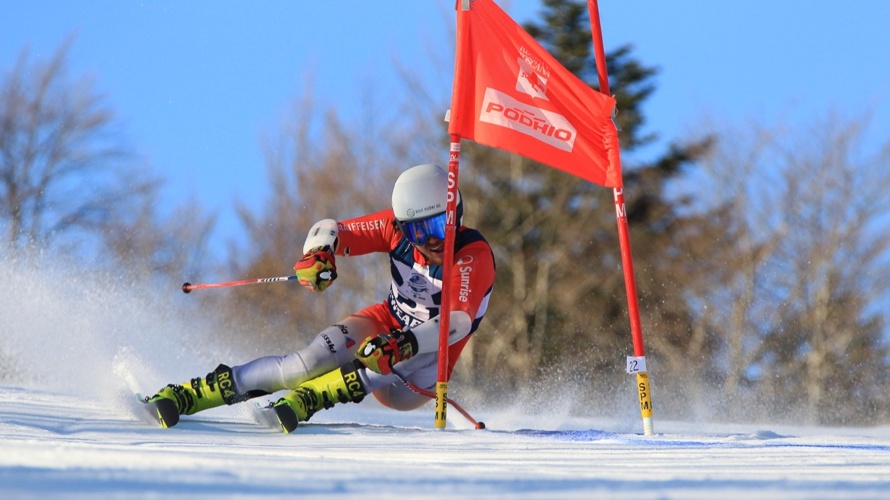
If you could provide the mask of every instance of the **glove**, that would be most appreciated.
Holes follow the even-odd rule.
[[[294,266],[295,273],[301,285],[311,290],[321,292],[331,285],[337,276],[334,254],[330,246],[325,246],[321,247],[316,247],[308,251]]]
[[[412,332],[394,329],[389,333],[384,333],[368,337],[360,344],[355,356],[360,363],[369,369],[381,375],[387,375],[392,373],[393,366],[397,363],[411,358],[418,349],[416,337]]]

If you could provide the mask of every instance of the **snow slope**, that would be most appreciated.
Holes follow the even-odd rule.
[[[597,423],[574,420],[565,428],[549,429],[546,421],[528,421],[528,427],[516,428],[517,415],[483,414],[490,429],[433,429],[431,412],[394,413],[370,403],[331,409],[288,436],[255,423],[250,405],[212,410],[199,416],[185,417],[177,427],[166,430],[149,426],[138,418],[134,404],[113,407],[70,394],[0,385],[0,498],[128,497],[221,498],[271,497],[320,498],[654,498],[890,498],[890,429],[804,429],[780,432],[741,427],[717,428],[662,422],[658,435],[650,436],[605,431]]]
[[[640,417],[576,418],[563,415],[558,406],[532,415],[514,410],[466,408],[489,428],[476,431],[452,408],[446,430],[434,430],[432,407],[404,413],[385,410],[369,397],[361,405],[342,405],[321,413],[289,436],[255,423],[251,404],[219,408],[183,419],[177,427],[165,430],[142,422],[134,391],[150,392],[167,383],[207,372],[220,361],[232,360],[232,353],[214,352],[226,347],[200,341],[205,329],[197,315],[182,315],[178,283],[151,294],[144,282],[129,283],[54,261],[29,263],[0,261],[0,395],[0,499],[33,498],[276,498],[479,498],[483,499],[626,498],[638,499],[773,498],[890,498],[890,429],[781,428],[777,426],[725,426],[659,421],[655,412],[655,436],[639,435]],[[253,358],[255,353],[239,353],[242,362]]]

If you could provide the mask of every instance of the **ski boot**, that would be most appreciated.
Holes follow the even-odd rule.
[[[169,384],[155,395],[144,400],[146,404],[153,406],[158,420],[162,427],[167,428],[174,426],[178,423],[180,415],[189,415],[225,404],[229,405],[245,401],[250,398],[262,394],[241,394],[235,386],[231,368],[221,363],[214,371],[209,373],[204,377],[193,378],[190,382],[179,384]]]
[[[367,393],[356,371],[358,367],[352,362],[328,373],[300,384],[297,389],[289,393],[275,403],[273,407],[282,429],[286,433],[292,433],[300,422],[306,421],[319,410],[332,408],[336,403],[361,402]]]

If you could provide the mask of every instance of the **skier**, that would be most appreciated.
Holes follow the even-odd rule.
[[[430,391],[435,386],[437,375],[439,326],[446,218],[447,172],[439,166],[424,163],[404,171],[397,179],[392,194],[392,208],[344,221],[322,220],[312,226],[303,247],[304,256],[294,265],[300,285],[321,293],[337,278],[335,256],[361,255],[376,252],[388,252],[392,277],[391,289],[385,301],[370,306],[321,331],[305,348],[283,356],[265,356],[236,367],[220,364],[213,372],[181,384],[170,384],[145,401],[154,404],[162,427],[175,425],[180,417],[225,404],[229,405],[287,389],[292,390],[272,405],[283,430],[289,433],[319,410],[330,408],[337,403],[358,402],[371,393],[384,405],[403,412],[421,407],[429,398],[410,389],[405,382]],[[465,345],[484,317],[493,286],[496,271],[490,246],[478,231],[461,225],[463,204],[458,192],[456,238],[453,258],[448,364],[449,375]]]

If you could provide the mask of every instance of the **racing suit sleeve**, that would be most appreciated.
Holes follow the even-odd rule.
[[[395,217],[392,208],[338,222],[338,242],[335,255],[363,255],[375,252],[389,252],[397,242],[401,239],[401,235],[394,224]]]

